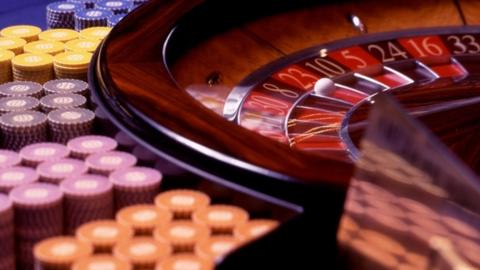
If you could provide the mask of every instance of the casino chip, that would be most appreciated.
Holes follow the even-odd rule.
[[[0,248],[0,252],[3,256],[0,256],[0,268],[5,269],[15,269],[15,252],[14,245],[15,241],[14,228],[14,218],[13,207],[12,203],[8,197],[4,194],[0,194],[0,243],[2,243]]]
[[[28,97],[8,97],[0,98],[0,114],[3,114],[11,112],[18,112],[30,110],[38,110],[39,107],[39,103],[38,99],[31,97],[26,96]]]
[[[87,99],[83,96],[76,94],[71,94],[67,93],[65,94],[53,94],[47,95],[40,99],[40,105],[43,111],[47,113],[53,110],[60,109],[69,108],[86,107]]]
[[[53,68],[53,56],[48,54],[38,53],[26,53],[15,56],[12,61],[13,69],[13,76],[14,80],[19,81],[32,81],[40,83],[43,83],[54,78]]]
[[[55,142],[66,143],[71,139],[80,136],[87,135],[91,134],[94,120],[95,116],[93,112],[87,109],[81,108],[69,108],[65,109],[59,109],[52,111],[48,114],[48,123],[50,130],[51,140]]]
[[[80,39],[98,40],[102,40],[110,33],[111,29],[111,27],[91,27],[80,31],[79,35]]]
[[[94,53],[101,41],[99,40],[85,39],[84,38],[80,39],[72,40],[66,43],[65,46],[66,51],[81,52]]]
[[[43,239],[63,234],[63,206],[62,208],[63,195],[59,188],[54,185],[43,183],[33,183],[15,187],[9,194],[10,199],[13,203],[15,215],[15,228],[17,259],[17,269],[34,269],[33,247],[35,243]]]
[[[55,2],[47,5],[46,10],[46,19],[48,28],[62,28],[73,29],[75,25],[75,20],[74,18],[75,12],[82,10],[82,5],[75,3],[69,3],[62,1],[58,2]]]
[[[116,15],[117,14],[127,14],[133,7],[133,2],[122,0],[100,0],[95,4],[95,8],[99,9],[108,10],[112,12]]]
[[[42,53],[49,54],[53,56],[57,54],[65,51],[65,44],[61,42],[57,41],[51,41],[39,40],[37,41],[31,42],[25,45],[24,48],[24,52],[27,53]]]
[[[67,0],[67,2],[79,4],[85,9],[91,9],[95,7],[95,2],[96,4],[97,0]]]
[[[101,255],[96,255],[88,257],[81,259],[74,263],[72,270],[96,270],[94,269],[100,270],[99,267],[107,267],[112,270],[132,270],[131,266],[129,263],[116,258],[111,255],[107,254],[99,254]]]
[[[158,270],[172,270],[184,269],[207,270],[213,270],[215,267],[213,260],[209,258],[204,258],[186,253],[184,254],[177,254],[169,257],[164,260],[159,261],[155,269]]]
[[[115,150],[117,146],[117,142],[113,139],[105,136],[95,135],[91,135],[87,136],[83,136],[72,139],[68,141],[67,146],[71,152],[71,156],[75,158],[84,159],[88,156],[92,154],[101,153]]]
[[[58,236],[44,240],[35,245],[34,252],[36,269],[54,269],[63,270],[70,269],[75,261],[92,255],[93,251],[92,246],[73,237]]]
[[[235,249],[242,244],[242,241],[236,237],[229,235],[216,235],[203,240],[198,243],[195,248],[195,253],[198,257],[210,260],[215,261],[219,259]]]
[[[90,155],[86,158],[85,162],[88,167],[90,172],[95,174],[99,174],[107,176],[113,171],[133,166],[137,163],[137,158],[131,154],[125,152],[115,151],[110,151],[108,152],[98,153]]]
[[[23,46],[28,43],[23,39],[14,37],[0,37],[0,49],[4,50],[8,50],[12,51],[15,55],[18,55],[23,53]]]
[[[132,228],[122,225],[117,222],[113,220],[97,220],[85,224],[79,227],[75,233],[77,238],[81,241],[92,244],[96,253],[111,253],[114,246],[119,242],[124,241],[133,237],[134,236],[134,232]]]
[[[36,98],[41,98],[43,95],[43,88],[41,84],[35,82],[21,81],[11,82],[0,85],[0,97],[23,97],[30,96]]]
[[[76,229],[81,225],[90,221],[113,218],[114,214],[113,195],[112,185],[106,177],[95,175],[84,174],[79,176],[70,177],[60,183],[60,188],[64,194],[64,210],[66,214],[65,221],[65,231],[69,234],[74,234]]]
[[[116,220],[119,224],[133,229],[136,235],[151,236],[156,227],[165,226],[171,222],[172,217],[171,213],[164,209],[157,208],[153,205],[149,204],[140,204],[123,208],[117,212],[116,216]]]
[[[139,6],[149,1],[150,0],[126,0],[132,2],[133,2],[134,6],[134,8]]]
[[[55,74],[57,78],[62,79],[68,78],[80,80],[87,81],[87,76],[89,64],[92,57],[92,53],[80,52],[65,52],[59,54],[55,56],[54,61],[54,66]]]
[[[155,201],[155,205],[159,208],[166,209],[173,213],[175,219],[191,219],[192,213],[209,205],[211,200],[209,196],[206,194],[197,190],[178,189],[162,192],[156,196]]]
[[[57,29],[51,29],[43,32],[39,34],[39,40],[64,42],[63,43],[79,38],[78,37],[78,32],[71,29],[61,28]]]
[[[0,31],[0,36],[5,37],[15,38],[19,38],[23,39],[27,42],[30,42],[38,40],[38,35],[40,34],[41,30],[39,27],[30,25],[17,25],[15,26],[6,27]]]
[[[0,83],[4,83],[8,82],[12,80],[12,66],[11,62],[13,58],[15,55],[12,51],[0,49]]]
[[[110,10],[95,9],[86,9],[88,10],[83,10],[75,13],[75,30],[80,31],[87,28],[98,26],[107,26],[108,22],[108,18],[114,14]]]
[[[36,169],[41,181],[54,184],[60,184],[64,180],[70,177],[81,175],[87,172],[87,168],[83,162],[75,159],[67,158],[61,159],[46,161],[38,165]]]
[[[155,239],[161,242],[165,242],[169,243],[172,247],[174,253],[187,252],[192,253],[194,250],[195,245],[196,245],[203,240],[207,239],[210,235],[210,231],[208,227],[204,225],[198,224],[191,221],[174,221],[167,224],[158,227],[154,230],[153,235]]]
[[[39,178],[38,174],[31,168],[19,166],[4,168],[0,169],[0,191],[7,194],[16,187],[37,182]]]
[[[109,27],[113,27],[125,17],[125,14],[119,14],[111,16],[108,20],[108,25]]]
[[[235,228],[240,225],[248,221],[249,217],[249,213],[243,209],[239,207],[231,205],[222,205],[219,204],[215,205],[211,205],[200,209],[194,212],[192,216],[192,220],[197,223],[206,225],[210,227],[213,234],[232,234]]]
[[[88,85],[85,81],[73,79],[57,79],[46,82],[43,86],[46,95],[51,94],[78,94],[87,97],[89,93]]]
[[[61,144],[55,143],[37,143],[35,144],[31,144],[22,148],[19,153],[22,160],[23,165],[35,168],[41,163],[48,161],[53,161],[69,157],[69,151],[67,147]]]
[[[162,260],[168,257],[171,253],[171,248],[167,243],[163,242],[159,242],[150,237],[135,237],[130,240],[124,241],[115,246],[113,253],[115,257],[121,260],[126,261],[132,264],[132,269],[154,269],[157,262]]]
[[[8,150],[4,150],[0,149],[0,169],[5,168],[16,166],[20,164],[21,163],[21,159],[18,153],[13,151]]]
[[[0,127],[3,137],[2,147],[13,150],[18,150],[29,144],[46,141],[47,139],[47,118],[45,114],[35,111],[25,111],[23,112],[12,112],[4,114],[0,118]]]

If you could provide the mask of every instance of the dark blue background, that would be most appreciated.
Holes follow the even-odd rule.
[[[38,26],[45,30],[46,24],[46,10],[46,5],[52,2],[61,1],[59,0],[0,0],[0,28],[3,28],[7,26],[21,24],[29,24]]]

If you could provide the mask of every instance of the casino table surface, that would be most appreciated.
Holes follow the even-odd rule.
[[[1,1],[0,10],[0,29],[11,25],[22,24],[30,24],[40,26],[43,30],[46,26],[45,13],[45,7],[48,3],[55,2],[55,0],[19,0],[15,1],[5,0]]]

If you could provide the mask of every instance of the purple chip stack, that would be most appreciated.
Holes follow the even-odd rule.
[[[0,194],[0,270],[10,270],[15,269],[15,261],[14,238],[14,230],[13,209],[12,204],[9,198],[5,194]]]
[[[17,187],[12,190],[9,195],[10,199],[13,203],[14,211],[16,246],[17,269],[33,269],[34,261],[34,257],[32,251],[35,244],[43,239],[63,234],[63,207],[62,209],[63,194],[57,186],[44,183],[34,183]]]
[[[105,136],[95,135],[90,135],[88,136],[83,136],[72,139],[68,141],[67,146],[71,153],[72,157],[80,159],[84,159],[88,156],[92,154],[101,153],[110,151],[115,150],[117,146],[117,142],[113,139]]]
[[[98,153],[94,154],[87,157],[85,161],[90,173],[103,175],[108,176],[112,172],[116,170],[133,166],[137,163],[137,158],[133,155],[128,153],[117,151],[108,151],[110,152]]]
[[[36,98],[26,96],[28,97],[8,97],[0,98],[0,114],[2,114],[10,112],[16,112],[30,110],[37,110],[39,107],[39,100]]]
[[[121,209],[124,207],[136,204],[149,204],[153,203],[155,196],[158,195],[162,179],[162,175],[159,171],[145,167],[130,167],[118,170],[117,170],[110,174],[109,179],[113,184],[114,188],[114,194],[115,206],[117,210]]]
[[[33,143],[47,141],[47,118],[45,114],[35,111],[24,111],[22,112],[12,112],[4,114],[0,118],[0,127],[3,137],[3,146],[8,149],[14,150],[18,150],[26,145]]]
[[[23,165],[36,168],[35,167],[39,164],[46,161],[52,161],[57,160],[68,157],[70,153],[67,147],[61,144],[55,143],[37,143],[26,146],[21,149],[19,153],[22,160]]]
[[[48,123],[50,132],[51,140],[55,142],[64,143],[73,138],[80,136],[87,135],[92,133],[93,123],[95,118],[95,114],[91,111],[87,109],[81,108],[66,108],[64,109],[59,109],[52,111],[48,114]]]
[[[38,99],[43,96],[44,92],[42,85],[38,83],[29,81],[13,81],[15,82],[10,82],[0,85],[0,97],[23,97],[30,96]]]
[[[60,93],[58,94],[50,94],[45,96],[40,99],[40,105],[43,111],[47,113],[53,110],[64,108],[86,107],[87,103],[87,99],[83,96],[78,94],[64,93]]]
[[[10,167],[0,169],[0,191],[7,194],[16,187],[24,185],[33,183],[38,181],[38,174],[31,168],[25,167],[16,166]]]
[[[114,217],[113,210],[113,191],[112,186],[107,177],[95,175],[86,174],[66,179],[59,185],[64,194],[64,215],[65,232],[68,234],[74,234],[76,229],[83,224],[93,220],[106,219],[110,219]]]
[[[89,87],[88,83],[80,80],[72,79],[57,79],[46,82],[43,86],[46,95],[51,94],[68,94],[66,93],[74,94],[78,94],[87,97],[89,96],[89,91],[88,87]]]
[[[62,159],[44,162],[38,165],[37,172],[40,177],[40,181],[55,184],[59,184],[67,178],[87,173],[87,168],[83,162],[76,159],[66,158]]]
[[[0,168],[5,168],[15,166],[20,164],[21,160],[19,154],[13,151],[7,150],[0,150]]]

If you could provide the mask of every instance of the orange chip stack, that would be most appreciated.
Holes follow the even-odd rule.
[[[210,204],[210,197],[206,194],[202,192],[193,190],[186,190],[180,189],[178,190],[174,190],[163,192],[155,198],[155,205],[160,208],[167,209],[173,213],[175,219],[190,219],[193,212],[197,210],[205,207]]]
[[[152,238],[148,237],[135,237],[130,240],[117,244],[114,248],[113,253],[115,257],[123,261],[131,263],[134,269],[154,269],[157,262],[161,261],[168,257],[171,253],[171,249],[169,243],[156,241]]]
[[[72,237],[54,237],[42,241],[35,245],[34,250],[35,261],[36,269],[42,269],[69,270],[75,261],[89,256],[92,254],[93,250],[92,246],[87,243],[82,242]]]
[[[257,219],[255,220],[251,220],[236,227],[234,231],[234,235],[243,241],[249,241],[258,238],[267,233],[275,229],[279,224],[279,222],[275,220],[263,219]]]
[[[224,256],[238,247],[242,243],[241,240],[233,236],[223,235],[221,236],[213,236],[198,243],[195,248],[195,254],[200,257],[210,259],[214,261]]]
[[[189,270],[193,269],[198,270],[214,270],[214,263],[210,260],[205,258],[201,258],[193,255],[181,254],[183,255],[174,255],[163,261],[158,263],[155,270]]]
[[[120,242],[129,239],[133,237],[133,230],[116,222],[112,220],[101,220],[97,221],[91,222],[85,224],[78,228],[76,232],[76,236],[80,241],[88,243],[92,245],[95,253],[110,253],[115,245]]]
[[[116,218],[117,222],[122,225],[129,227],[133,229],[136,235],[152,235],[153,231],[156,227],[164,225],[171,221],[172,217],[171,213],[165,209],[161,209],[156,207],[152,205],[144,204],[136,205],[124,208],[117,213]]]
[[[116,258],[110,255],[95,255],[90,257],[79,260],[73,265],[72,270],[130,270],[132,269],[131,265],[127,262]]]
[[[207,225],[211,230],[212,234],[232,234],[235,227],[236,227],[248,221],[249,217],[248,212],[243,209],[239,207],[228,205],[212,205],[207,207],[200,209],[193,213],[192,217],[194,222]]]
[[[193,252],[195,244],[203,240],[208,238],[210,234],[209,228],[204,225],[197,224],[189,221],[174,221],[164,226],[158,227],[154,232],[154,238],[157,240],[166,242],[170,243],[172,247],[174,252]]]

